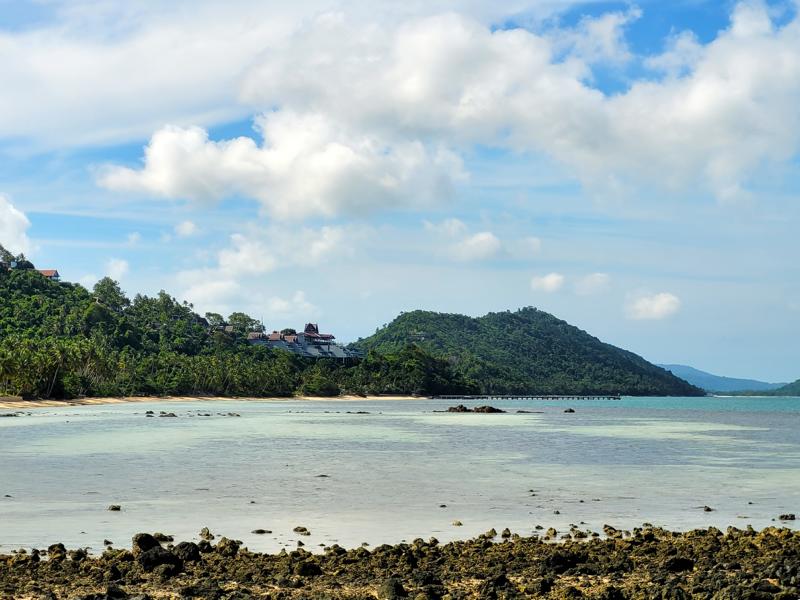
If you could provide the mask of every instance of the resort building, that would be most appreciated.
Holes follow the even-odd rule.
[[[247,335],[249,343],[255,345],[265,345],[272,348],[284,350],[308,358],[331,358],[343,360],[361,358],[362,354],[358,351],[350,350],[335,342],[335,336],[328,333],[320,333],[318,325],[313,323],[307,323],[302,333],[292,333],[293,330],[284,330],[285,332],[272,331],[272,333],[252,332]]]
[[[53,281],[60,282],[60,275],[57,270],[53,269],[39,269],[38,272],[45,277]]]

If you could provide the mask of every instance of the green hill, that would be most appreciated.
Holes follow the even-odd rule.
[[[484,393],[600,394],[609,393],[631,395],[678,395],[699,396],[705,394],[702,390],[632,353],[605,343],[566,322],[536,308],[524,308],[514,312],[491,313],[477,319],[463,315],[418,311],[404,313],[370,337],[355,342],[353,346],[364,351],[392,352],[413,343],[434,354],[445,357],[453,364],[453,368]]]
[[[800,397],[800,379],[794,382],[781,387],[777,389],[768,391],[763,393],[763,395],[778,396],[793,396]]]
[[[179,302],[163,291],[154,297],[138,295],[128,300],[115,281],[105,277],[90,291],[74,283],[52,281],[41,274],[23,257],[13,257],[0,246],[0,396],[20,396],[24,398],[69,398],[87,396],[173,395],[288,396],[297,393],[325,397],[342,393],[441,394],[466,392],[472,389],[448,362],[411,345],[389,353],[372,353],[363,360],[344,363],[330,359],[315,360],[248,343],[248,333],[260,327],[258,321],[239,311],[224,319],[220,314],[197,315],[190,304]]]

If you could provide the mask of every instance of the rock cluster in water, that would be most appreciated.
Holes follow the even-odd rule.
[[[455,413],[477,413],[492,414],[505,413],[506,411],[495,407],[489,406],[481,406],[471,409],[463,405],[458,405],[453,407],[449,407],[446,412]]]
[[[214,545],[208,539],[165,546],[154,534],[136,534],[130,550],[108,549],[96,558],[81,549],[69,551],[61,544],[53,544],[45,551],[33,550],[0,557],[0,597],[21,599],[144,600],[195,598],[227,600],[269,599],[395,599],[440,600],[545,598],[555,600],[577,599],[618,600],[681,600],[695,598],[718,600],[788,600],[800,597],[800,532],[772,527],[759,532],[729,528],[726,534],[715,528],[678,533],[653,528],[635,529],[628,538],[612,527],[607,527],[607,538],[549,543],[537,537],[522,538],[504,530],[499,541],[495,530],[471,540],[442,545],[433,540],[350,550],[333,545],[317,556],[301,549],[277,554],[250,553],[239,542],[222,537]]]

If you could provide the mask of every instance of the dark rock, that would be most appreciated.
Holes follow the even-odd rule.
[[[760,592],[771,594],[776,594],[782,591],[781,587],[774,584],[767,580],[762,580],[754,586],[755,591]]]
[[[293,529],[293,532],[297,533],[300,535],[306,536],[310,536],[312,534],[311,533],[306,527],[302,526],[298,526]]]
[[[47,553],[50,561],[58,561],[66,559],[66,549],[63,543],[59,543],[48,546]]]
[[[200,531],[200,538],[203,540],[209,541],[215,539],[215,537],[206,526]]]
[[[252,533],[257,535],[270,534],[273,532],[271,530],[261,529],[256,529],[251,532]]]
[[[77,563],[81,562],[87,558],[88,554],[85,549],[79,548],[80,549],[73,550],[68,553],[70,560]]]
[[[565,413],[575,413],[576,411],[572,408],[568,408],[563,411]]]
[[[184,562],[195,562],[201,560],[201,553],[198,544],[184,541],[176,545],[172,550],[173,553]]]
[[[511,537],[511,533],[510,529],[506,528],[501,532],[501,537],[504,539],[508,539]]]
[[[119,505],[109,505],[107,509],[108,511],[117,512],[121,511],[121,506]]]
[[[703,507],[703,511],[706,512],[711,512],[715,510],[707,505]]]
[[[133,536],[132,541],[132,550],[134,554],[142,553],[157,547],[160,547],[160,543],[155,537],[150,534],[144,533],[138,533]]]
[[[241,542],[236,540],[232,540],[225,537],[222,537],[217,544],[215,548],[216,553],[228,557],[233,557],[238,553]]]
[[[323,571],[318,563],[312,560],[308,560],[294,564],[294,574],[303,577],[313,577],[322,575]]]
[[[180,589],[179,594],[181,598],[200,598],[210,600],[218,600],[224,598],[224,592],[216,582],[207,578],[198,582]]]
[[[169,568],[162,570],[162,574],[169,576],[179,573],[183,567],[183,561],[171,552],[159,546],[157,546],[142,552],[138,555],[137,560],[140,565],[144,570],[149,572],[161,566],[165,566]]]
[[[173,536],[164,534],[160,532],[157,532],[153,534],[153,536],[157,541],[161,543],[171,542],[175,541]]]
[[[378,590],[378,598],[381,600],[395,600],[399,598],[406,598],[408,594],[402,584],[401,580],[395,577],[390,577],[389,579],[385,580]]]
[[[779,516],[779,520],[782,521],[792,521],[796,520],[796,515],[793,513],[788,513],[786,514],[782,514]]]
[[[671,557],[664,562],[664,568],[671,573],[675,573],[685,571],[691,571],[694,567],[695,563],[692,559],[685,557]]]
[[[472,412],[478,413],[491,414],[497,414],[504,413],[507,411],[490,406],[481,406],[475,408]]]

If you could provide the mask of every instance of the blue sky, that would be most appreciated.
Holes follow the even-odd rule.
[[[39,267],[57,267],[65,278],[88,285],[109,273],[130,293],[165,290],[205,311],[245,310],[273,329],[314,320],[346,341],[368,334],[401,311],[419,308],[478,315],[532,304],[655,362],[678,362],[724,374],[784,381],[799,378],[796,344],[800,322],[800,269],[797,265],[800,117],[800,22],[793,2],[588,2],[515,0],[505,3],[437,1],[376,4],[358,0],[278,2],[142,2],[132,7],[104,0],[0,2],[0,71],[7,90],[0,102],[0,243],[26,252]]]

